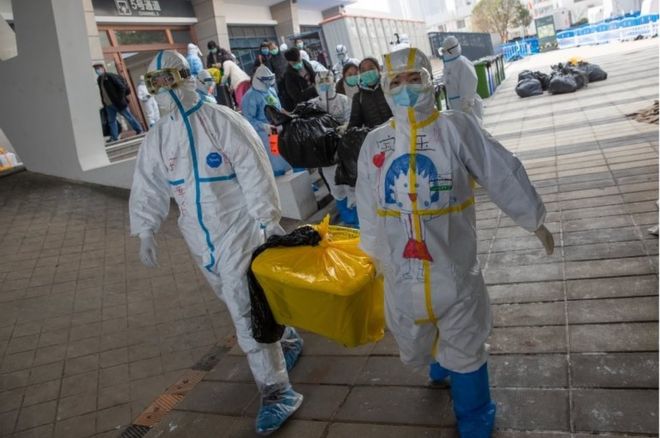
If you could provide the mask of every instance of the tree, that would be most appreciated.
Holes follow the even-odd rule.
[[[497,33],[504,43],[508,40],[508,30],[510,26],[515,24],[521,14],[521,9],[525,9],[527,12],[529,22],[531,23],[531,17],[526,9],[522,5],[519,0],[480,0],[472,11],[472,22],[476,29],[484,32]]]
[[[516,7],[516,15],[513,22],[514,26],[521,26],[525,28],[529,26],[532,22],[532,17],[529,10],[521,3],[518,3]]]

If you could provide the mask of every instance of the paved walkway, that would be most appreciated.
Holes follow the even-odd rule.
[[[658,94],[658,42],[645,41],[601,48],[584,48],[581,53],[609,71],[610,78],[571,95],[517,99],[513,66],[504,85],[487,103],[486,124],[490,131],[521,158],[548,206],[548,225],[559,243],[555,255],[546,257],[533,237],[515,226],[480,191],[477,204],[480,254],[494,307],[495,327],[490,341],[492,394],[498,403],[497,437],[518,438],[610,436],[658,436],[658,313],[657,240],[646,233],[647,226],[657,223],[658,173],[658,127],[630,121],[623,115],[647,107]],[[137,242],[128,236],[127,195],[124,191],[77,185],[27,172],[0,180],[0,436],[33,437],[117,437],[157,397],[194,367],[202,381],[146,436],[153,437],[251,437],[258,400],[243,357],[235,346],[228,315],[196,270],[171,216],[159,234],[160,268],[149,271],[137,261]],[[307,398],[302,408],[277,437],[454,437],[454,422],[447,388],[428,386],[425,377],[413,375],[401,366],[391,336],[376,344],[350,350],[307,334],[304,355],[292,375],[292,382]],[[559,56],[568,57],[568,50],[522,61],[520,67]],[[133,427],[136,437],[147,430]]]

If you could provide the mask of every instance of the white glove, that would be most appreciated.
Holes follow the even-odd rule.
[[[153,268],[158,267],[157,254],[157,245],[152,232],[144,232],[139,235],[141,243],[140,244],[139,256],[141,261],[145,266]]]
[[[267,239],[271,236],[276,235],[281,236],[286,234],[285,230],[281,227],[279,223],[273,223],[266,225],[263,229],[265,238]]]
[[[462,99],[461,104],[461,110],[464,112],[470,112],[472,111],[472,107],[474,104],[474,99]]]
[[[554,240],[551,232],[547,229],[545,225],[541,225],[534,233],[543,245],[546,251],[547,255],[552,255],[554,251]]]

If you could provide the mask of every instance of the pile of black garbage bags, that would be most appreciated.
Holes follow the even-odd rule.
[[[551,66],[552,71],[549,75],[538,71],[523,70],[518,77],[518,83],[515,90],[519,97],[523,98],[543,94],[544,90],[554,94],[561,94],[574,92],[586,86],[590,82],[601,81],[607,79],[607,73],[597,65],[581,61],[577,63],[561,63]]]
[[[357,178],[357,162],[362,144],[369,131],[367,128],[350,128],[346,130],[342,130],[338,121],[329,114],[308,103],[301,103],[289,114],[285,114],[270,106],[265,107],[266,116],[272,124],[283,127],[278,142],[279,153],[293,168],[312,168],[327,167],[336,164],[335,184],[355,186]]]

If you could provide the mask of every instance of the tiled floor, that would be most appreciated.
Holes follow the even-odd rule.
[[[657,222],[658,174],[658,127],[627,120],[624,115],[647,106],[658,94],[658,41],[644,41],[591,49],[583,56],[604,66],[610,77],[574,94],[519,99],[514,92],[516,69],[555,62],[576,52],[560,52],[539,56],[509,67],[507,80],[487,103],[486,126],[509,149],[519,154],[546,203],[548,227],[555,233],[557,251],[547,258],[534,238],[516,226],[491,203],[484,191],[477,193],[479,252],[493,304],[495,328],[489,342],[492,354],[489,364],[494,397],[498,404],[497,437],[586,437],[593,433],[611,437],[658,435],[658,392],[658,241],[645,230]],[[148,270],[137,261],[137,242],[127,235],[127,192],[80,185],[24,172],[0,181],[0,436],[31,437],[115,437],[165,388],[216,344],[232,347],[232,328],[223,305],[212,294],[191,261],[172,217],[159,233],[160,269]],[[307,335],[304,355],[291,376],[296,388],[307,397],[302,408],[278,436],[305,437],[454,437],[453,420],[447,388],[428,386],[425,377],[413,375],[401,365],[391,336],[376,344],[347,350],[317,336]],[[252,436],[257,394],[242,356],[234,347],[192,392],[148,436]]]

